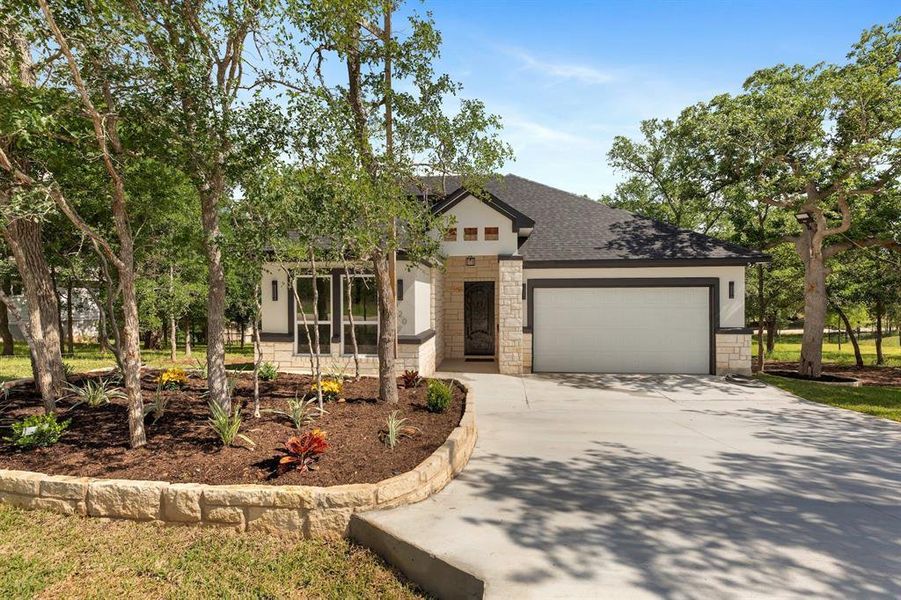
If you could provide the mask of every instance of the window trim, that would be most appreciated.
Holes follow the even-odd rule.
[[[340,333],[340,351],[342,356],[353,356],[353,351],[352,347],[345,347],[345,339],[344,335],[346,326],[350,326],[350,321],[347,314],[346,308],[346,303],[347,291],[345,287],[347,281],[347,277],[344,273],[340,274],[341,306]],[[360,320],[354,316],[354,326],[363,325],[375,325],[377,330],[377,340],[379,331],[379,316],[377,296],[378,291],[376,288],[376,315],[373,319]],[[375,286],[374,274],[360,273],[351,273],[349,278],[372,279]],[[364,357],[373,357],[379,355],[376,353],[361,353],[357,356]]]
[[[479,227],[463,227],[463,241],[478,241],[478,233]],[[474,236],[472,239],[468,237],[470,234]]]
[[[499,227],[484,227],[483,229],[484,241],[499,241]],[[489,237],[489,235],[492,236],[494,237]]]
[[[331,354],[331,348],[333,332],[333,321],[331,313],[333,310],[333,298],[332,275],[329,273],[325,274],[317,274],[315,278],[328,281],[328,304],[330,313],[327,320],[323,320],[323,315],[319,315],[319,318],[313,323],[313,314],[309,315],[308,324],[314,327],[327,324],[329,328],[329,335],[325,338],[325,342],[329,345],[329,350],[328,354]],[[301,351],[301,346],[299,342],[299,325],[303,325],[304,322],[299,309],[295,301],[293,330],[294,338],[294,355],[301,356],[310,356],[310,352]],[[302,279],[313,279],[313,274],[295,274],[293,278],[293,284],[296,291],[297,280]],[[320,334],[320,355],[326,355],[321,350],[323,343],[323,339]]]

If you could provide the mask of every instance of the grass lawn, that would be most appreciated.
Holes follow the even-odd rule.
[[[74,355],[64,355],[64,361],[71,366],[75,373],[89,370],[115,366],[115,361],[112,354],[101,352],[98,344],[76,344]],[[197,361],[206,362],[205,346],[200,345],[193,348],[192,358],[186,358],[180,346],[178,352],[178,359],[174,362],[169,360],[169,350],[142,350],[142,359],[148,366],[165,368],[177,365],[187,368],[196,368]],[[0,381],[7,381],[32,375],[27,346],[24,342],[16,342],[15,356],[0,356]],[[227,348],[226,363],[246,363],[253,360],[252,345],[246,344],[244,348],[234,347]]]
[[[787,335],[778,336],[773,352],[766,356],[768,361],[790,361],[797,362],[800,356],[801,342],[801,335]],[[848,342],[841,343],[841,351],[838,344],[824,339],[823,350],[823,363],[832,363],[846,365],[854,365],[854,360],[853,346]],[[883,339],[883,350],[886,366],[901,367],[901,347],[897,333]],[[875,343],[873,337],[866,337],[860,340],[860,348],[865,364],[874,365],[876,360]],[[756,357],[756,334],[752,341],[752,355]]]
[[[835,386],[763,374],[757,376],[762,380],[808,400],[830,405],[901,422],[901,388],[879,387],[873,386],[861,387]]]
[[[401,582],[373,553],[342,541],[308,541],[268,534],[244,533],[189,527],[161,527],[150,524],[67,517],[40,511],[27,511],[0,504],[0,598],[10,598],[232,598],[419,598],[412,588]]]

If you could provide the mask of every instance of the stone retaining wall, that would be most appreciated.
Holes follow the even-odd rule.
[[[63,514],[167,523],[225,527],[241,530],[291,531],[301,533],[305,537],[328,537],[345,536],[352,513],[400,506],[421,501],[446,486],[467,464],[477,438],[472,391],[467,389],[466,406],[460,424],[452,431],[443,445],[411,471],[374,484],[354,484],[325,487],[297,486],[180,484],[157,481],[117,480],[42,474],[24,471],[0,470],[0,501],[19,507],[51,510]]]

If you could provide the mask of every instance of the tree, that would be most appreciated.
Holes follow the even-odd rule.
[[[370,262],[375,277],[379,309],[379,397],[390,403],[397,403],[395,360],[397,321],[394,268],[396,252],[402,248],[413,257],[435,256],[438,244],[427,233],[439,221],[410,191],[422,175],[462,174],[474,189],[510,155],[509,148],[497,139],[498,118],[486,113],[482,102],[460,99],[458,113],[448,117],[445,109],[461,88],[446,75],[436,75],[433,67],[442,39],[431,20],[412,13],[406,21],[406,35],[398,36],[391,23],[400,3],[380,0],[354,0],[338,4],[322,0],[305,0],[291,5],[292,22],[307,35],[306,43],[313,50],[303,90],[313,86],[335,125],[335,144],[328,156],[334,189],[353,189],[357,211],[343,215],[353,223],[354,250]],[[337,55],[347,76],[342,85],[330,85],[322,66],[330,55]],[[395,84],[400,80],[409,91],[399,92]],[[293,56],[294,64],[302,62]]]
[[[602,199],[605,203],[683,228],[708,234],[721,224],[730,206],[727,190],[732,181],[728,173],[722,172],[704,145],[697,143],[697,138],[704,130],[694,113],[696,109],[688,108],[676,121],[653,119],[643,121],[639,126],[644,140],[637,142],[623,136],[616,136],[607,157],[611,165],[630,174],[628,179],[617,186],[615,194]]]
[[[246,112],[264,119],[272,104],[258,100],[249,106],[239,102],[239,90],[255,88],[256,82],[246,80],[251,66],[245,55],[245,44],[265,20],[269,6],[264,0],[247,0],[226,3],[188,2],[173,4],[151,2],[126,4],[129,21],[150,62],[147,79],[149,101],[157,106],[159,134],[166,144],[160,144],[171,163],[184,169],[191,178],[201,200],[201,219],[208,272],[207,315],[207,366],[210,399],[230,412],[230,398],[225,367],[225,341],[226,277],[222,254],[222,235],[220,216],[240,175],[236,170],[243,164],[238,150],[244,142],[236,136],[235,124]],[[265,36],[259,36],[255,50],[261,50],[266,44]]]
[[[43,243],[43,223],[52,205],[29,193],[32,168],[30,159],[18,160],[13,152],[22,123],[40,119],[41,102],[53,101],[35,88],[36,82],[27,40],[21,32],[18,15],[2,14],[0,24],[0,93],[2,97],[0,109],[0,168],[5,175],[0,184],[0,205],[3,237],[14,258],[22,280],[28,315],[25,319],[4,289],[0,294],[5,309],[16,317],[29,347],[35,383],[47,412],[53,412],[57,398],[63,396],[66,380],[60,345],[59,311]]]

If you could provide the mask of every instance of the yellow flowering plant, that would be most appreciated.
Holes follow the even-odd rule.
[[[320,388],[322,392],[323,400],[330,401],[338,400],[343,389],[343,385],[341,381],[332,379],[323,379],[320,384]],[[312,389],[315,393],[315,382]]]
[[[180,368],[170,368],[165,370],[158,376],[157,381],[158,385],[163,389],[172,390],[177,390],[187,384],[187,379],[188,379],[186,371]]]

